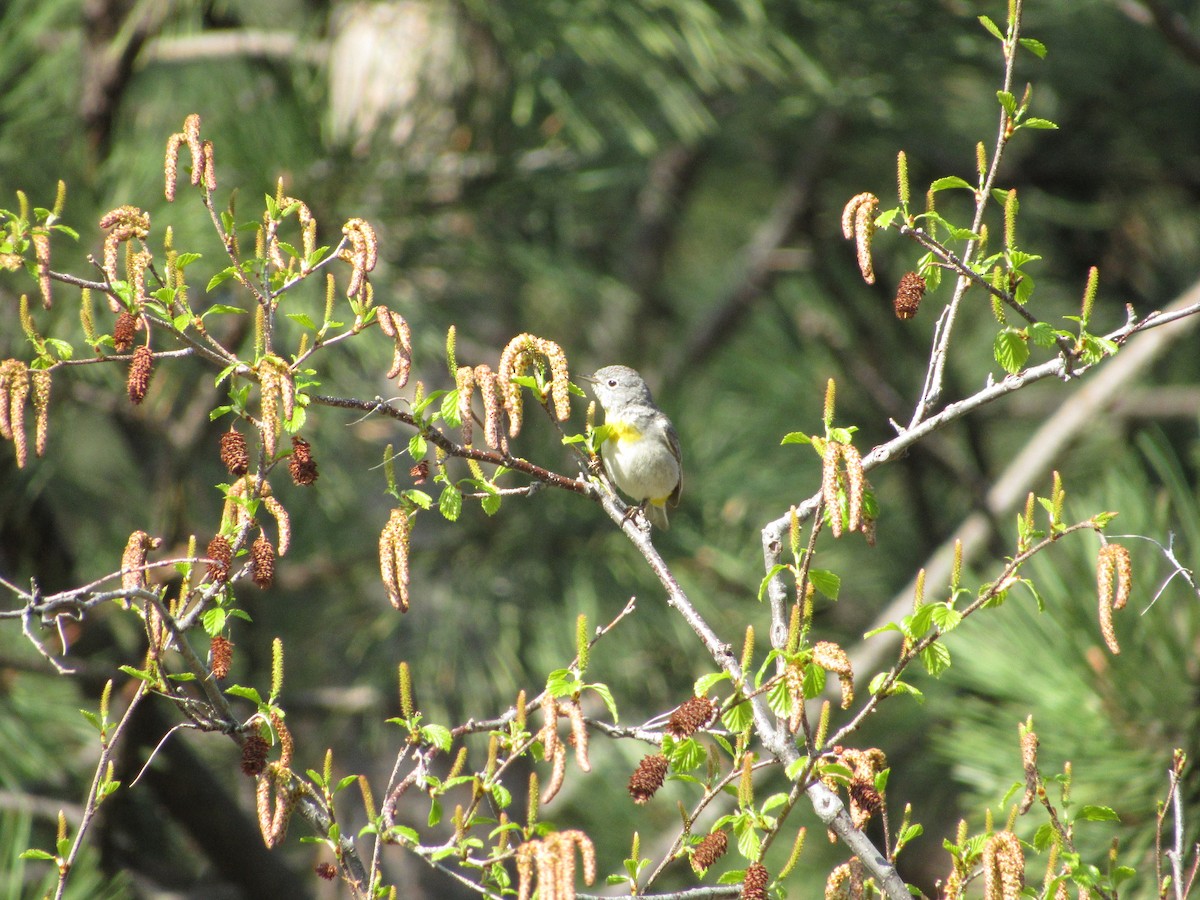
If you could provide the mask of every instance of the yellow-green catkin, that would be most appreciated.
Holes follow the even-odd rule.
[[[788,636],[786,646],[786,652],[790,654],[796,652],[799,646],[801,630],[801,626],[803,619],[801,605],[798,603],[792,606],[789,619]]]
[[[747,626],[740,663],[744,678],[750,666],[753,658],[755,640],[755,636],[753,626]]]
[[[95,329],[94,314],[91,290],[85,287],[81,292],[81,303],[80,314],[81,324],[87,341],[94,346],[98,341],[98,336]]]
[[[823,748],[828,731],[831,713],[831,701],[825,700],[822,704],[818,720],[818,724],[814,738],[814,746],[818,748]]]
[[[54,205],[51,212],[54,219],[59,218],[65,204],[67,187],[65,181],[59,180],[57,183],[56,195]]]
[[[531,833],[537,824],[539,815],[540,795],[539,783],[537,773],[534,772],[530,774],[528,798],[527,803],[528,812],[527,823],[527,828]]]
[[[278,697],[282,690],[283,679],[284,675],[284,663],[283,644],[281,639],[277,637],[273,640],[272,649],[271,690],[271,697]]]
[[[458,370],[456,351],[456,326],[452,324],[448,327],[446,342],[446,358],[450,376],[455,378]]]
[[[590,654],[590,646],[587,615],[582,613],[577,617],[576,630],[576,637],[577,653],[580,678],[585,673],[588,666]]]
[[[1056,469],[1053,473],[1052,504],[1052,523],[1057,524],[1061,522],[1064,503],[1065,501],[1065,490],[1060,473]]]
[[[1016,220],[1019,207],[1016,189],[1010,189],[1006,196],[1004,210],[1004,229],[1005,248],[1010,251],[1015,248],[1015,236]]]
[[[399,696],[401,711],[405,718],[411,718],[414,713],[414,709],[410,670],[406,661],[401,661],[398,666]]]
[[[922,607],[925,602],[924,597],[925,589],[926,571],[923,567],[917,574],[916,578],[913,601],[913,606],[914,612]]]
[[[788,858],[779,875],[779,879],[784,879],[791,873],[798,861],[804,846],[807,830],[803,825],[798,831]]]
[[[907,158],[905,151],[899,150],[897,157],[897,175],[898,195],[901,204],[906,206],[909,202],[910,198]]]
[[[961,585],[963,558],[963,547],[962,542],[959,538],[955,543],[951,580],[951,592],[957,592]]]
[[[984,177],[987,171],[987,154],[986,149],[982,141],[977,143],[976,148],[976,155],[977,171],[981,179]]]
[[[756,756],[747,750],[743,755],[741,776],[739,781],[738,794],[739,808],[748,809],[752,806],[754,801],[753,782],[753,767]]]
[[[1085,324],[1089,321],[1098,289],[1099,272],[1097,267],[1093,266],[1089,270],[1087,281],[1081,307],[1081,318]]]
[[[377,815],[372,792],[368,781],[365,775],[358,775],[358,782],[363,799],[365,809],[368,821],[373,821]]]
[[[823,418],[826,428],[830,427],[834,418],[836,398],[836,384],[834,379],[830,378],[827,383],[824,404]]]
[[[336,281],[334,277],[331,273],[327,273],[326,282],[326,290],[324,316],[323,322],[327,324],[332,321],[333,313],[333,308],[336,296]]]

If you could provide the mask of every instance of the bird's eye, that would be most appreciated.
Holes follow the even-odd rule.
[[[607,383],[609,387],[615,387],[617,383],[616,379],[609,379]]]

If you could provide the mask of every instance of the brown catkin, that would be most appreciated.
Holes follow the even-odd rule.
[[[260,775],[265,769],[269,748],[268,742],[261,735],[255,734],[247,738],[242,747],[242,754],[241,767],[244,774],[253,777]]]
[[[205,554],[210,560],[207,569],[208,575],[214,582],[223,583],[227,581],[229,574],[229,568],[232,561],[232,547],[228,539],[221,535],[217,535],[209,543]]]
[[[665,729],[667,733],[678,739],[684,739],[690,736],[709,722],[716,711],[716,705],[706,697],[693,696],[673,712]]]
[[[221,461],[233,477],[240,477],[247,474],[250,462],[245,437],[231,426],[229,430],[221,435],[219,445],[219,453]]]
[[[149,347],[144,345],[138,347],[134,352],[128,372],[127,387],[129,398],[135,404],[140,404],[145,398],[148,388],[153,366],[153,355]]]
[[[317,464],[311,453],[311,444],[295,434],[292,438],[292,453],[289,458],[288,467],[294,483],[299,486],[311,486],[317,479],[319,474]]]
[[[915,272],[907,272],[900,280],[894,300],[894,309],[896,317],[903,320],[911,318],[916,314],[927,287],[925,280],[921,275]]]
[[[261,533],[252,545],[250,553],[251,559],[251,577],[256,586],[263,590],[270,588],[273,584],[275,572],[275,551],[269,540]]]
[[[747,867],[744,874],[741,892],[740,896],[741,900],[767,900],[767,889],[770,877],[767,869],[762,863],[756,862]]]
[[[721,829],[705,836],[696,847],[691,858],[691,864],[694,870],[699,873],[709,868],[726,853],[728,845],[728,834]]]
[[[137,320],[129,311],[123,309],[119,315],[114,326],[112,337],[115,351],[123,354],[128,352],[133,347],[137,325]]]
[[[216,635],[210,641],[210,664],[213,677],[219,680],[224,679],[228,676],[232,659],[233,645],[227,638],[221,635]]]
[[[664,783],[669,763],[663,754],[653,754],[645,757],[639,764],[630,778],[628,789],[635,802],[640,805],[646,803]]]

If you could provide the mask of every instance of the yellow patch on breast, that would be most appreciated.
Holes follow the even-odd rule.
[[[606,422],[606,424],[611,430],[607,440],[623,443],[633,443],[641,440],[643,436],[642,432],[634,426],[625,422],[616,423],[610,422]]]

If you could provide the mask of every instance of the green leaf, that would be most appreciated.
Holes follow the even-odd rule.
[[[511,792],[502,784],[498,782],[492,784],[490,791],[494,801],[499,809],[505,809],[511,804],[512,800]]]
[[[497,491],[485,489],[485,493],[481,500],[481,506],[486,515],[491,516],[498,512],[502,503],[502,497]]]
[[[447,485],[439,498],[439,511],[447,520],[452,522],[457,521],[461,514],[462,506],[462,493],[453,485]]]
[[[1019,127],[1046,130],[1057,130],[1059,126],[1055,123],[1045,118],[1031,117],[1022,121]]]
[[[997,91],[996,94],[998,100],[1005,111],[1010,117],[1016,117],[1017,105],[1014,95],[1008,91]]]
[[[781,572],[789,569],[789,566],[785,564],[776,564],[766,573],[760,584],[758,595],[758,600],[761,602],[767,590],[769,584],[774,577]]]
[[[825,670],[814,663],[805,667],[802,680],[802,689],[805,699],[811,699],[820,695],[824,690],[827,678]]]
[[[888,228],[895,219],[901,214],[901,210],[897,207],[885,211],[881,213],[876,217],[875,222],[876,227],[882,230]]]
[[[410,439],[408,443],[408,453],[415,461],[419,461],[425,457],[427,450],[427,440],[420,434],[415,434]]]
[[[801,756],[786,767],[785,774],[789,781],[795,781],[800,775],[808,764],[809,760],[809,756]]]
[[[441,416],[450,427],[460,427],[462,424],[458,410],[459,390],[456,388],[446,392],[441,404],[440,409]]]
[[[19,858],[25,860],[41,860],[50,861],[56,858],[46,851],[38,849],[29,849],[19,853]]]
[[[781,440],[781,445],[796,444],[811,444],[812,440],[810,436],[802,432],[790,432]]]
[[[1003,41],[1005,37],[994,21],[989,17],[985,15],[979,15],[978,19],[985,29],[997,39]]]
[[[238,685],[233,685],[225,689],[225,693],[229,695],[249,700],[257,705],[262,705],[263,702],[260,694],[254,687],[250,687]]]
[[[429,827],[433,827],[440,823],[442,816],[442,807],[440,802],[435,797],[432,801],[427,823]]]
[[[1118,814],[1111,808],[1103,806],[1091,805],[1085,805],[1080,809],[1077,819],[1089,821],[1120,821]]]
[[[965,189],[974,192],[976,188],[959,176],[945,176],[934,181],[929,188],[930,192],[938,192],[947,189]]]
[[[903,634],[903,631],[899,625],[895,623],[890,622],[882,626],[872,629],[864,634],[864,639],[876,636],[888,632],[894,631]]]
[[[962,614],[954,608],[942,603],[930,604],[932,619],[943,633],[953,630],[962,621]]]
[[[175,261],[175,268],[182,269],[202,258],[202,254],[193,252],[184,252],[177,255]]]
[[[153,684],[156,680],[149,672],[126,665],[120,665],[120,670],[126,674],[141,681]]]
[[[234,266],[229,266],[213,275],[210,279],[206,287],[206,293],[211,291],[215,288],[234,275],[236,270]]]
[[[934,677],[939,677],[951,664],[949,650],[939,641],[935,641],[920,652],[920,658],[928,673]]]
[[[677,743],[674,747],[670,756],[672,770],[679,772],[684,772],[698,768],[705,761],[706,753],[704,748],[693,738],[689,738]]]
[[[698,678],[695,682],[693,691],[696,696],[705,696],[708,691],[717,683],[730,679],[729,673],[723,672],[717,672],[704,675]]]
[[[749,822],[743,819],[736,823],[734,829],[738,839],[737,844],[739,852],[745,859],[756,859],[761,845],[761,840],[759,834]]]
[[[1014,374],[1021,370],[1029,356],[1029,350],[1024,336],[1016,330],[1011,328],[1006,328],[997,334],[994,345],[994,354],[996,360],[1007,373]]]
[[[823,569],[810,569],[808,575],[810,582],[819,593],[831,600],[836,601],[839,595],[841,581],[840,576],[831,571]]]
[[[309,315],[302,313],[289,313],[285,316],[305,328],[314,331],[320,330]]]
[[[749,703],[743,701],[735,704],[722,715],[722,722],[729,731],[736,734],[744,731],[750,727],[753,721],[752,710]]]
[[[450,729],[440,725],[431,724],[425,726],[420,729],[420,733],[423,740],[435,746],[443,752],[448,752],[452,743],[452,735]]]
[[[611,692],[607,685],[603,683],[593,683],[584,685],[584,689],[592,690],[599,695],[605,704],[612,718],[614,723],[618,722],[619,718],[616,704]]]
[[[246,314],[246,310],[234,305],[216,303],[210,306],[200,317],[204,318],[211,314]]]
[[[1047,47],[1040,41],[1033,38],[1019,38],[1019,44],[1027,49],[1039,58],[1044,59],[1047,53]]]
[[[1039,321],[1028,326],[1026,330],[1031,341],[1037,346],[1045,348],[1054,345],[1059,333],[1059,332],[1047,323]]]

